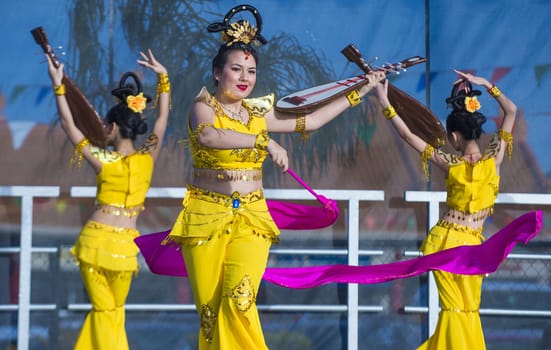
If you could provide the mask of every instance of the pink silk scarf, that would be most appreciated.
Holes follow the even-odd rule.
[[[347,283],[370,284],[381,283],[403,278],[412,277],[433,270],[440,270],[458,274],[475,275],[495,272],[518,242],[525,244],[535,237],[542,227],[542,211],[533,211],[520,216],[480,245],[460,246],[412,259],[385,264],[362,266],[354,266],[341,264],[283,268],[267,268],[263,276],[264,280],[281,286],[295,289],[310,288],[332,283]],[[270,201],[268,205],[275,222],[280,228],[295,229],[309,229],[325,227],[332,224],[338,216],[338,208],[335,202],[316,193],[294,173],[289,173],[315,196],[314,197],[324,206],[322,208],[282,202]],[[135,240],[151,271],[157,274],[175,276],[188,276],[179,245],[173,242],[162,243],[171,230],[139,236]],[[274,213],[270,203],[277,203]]]

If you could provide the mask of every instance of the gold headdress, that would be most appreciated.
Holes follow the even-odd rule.
[[[240,5],[231,9],[225,16],[222,22],[216,22],[211,24],[206,28],[210,32],[222,32],[222,40],[226,43],[227,47],[237,43],[242,43],[246,45],[254,44],[257,45],[266,44],[267,40],[260,34],[262,27],[262,19],[257,9],[250,5]],[[256,22],[256,27],[254,26],[246,20],[241,20],[230,23],[231,18],[236,14],[243,11],[247,11],[252,13]]]

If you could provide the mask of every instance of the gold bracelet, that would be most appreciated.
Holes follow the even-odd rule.
[[[362,101],[362,100],[357,90],[353,90],[347,94],[346,97],[351,107],[353,107],[361,103]]]
[[[66,91],[66,88],[64,84],[63,83],[59,85],[55,85],[53,86],[54,94],[57,96],[61,96],[65,95]]]
[[[389,105],[389,106],[383,109],[382,111],[386,119],[389,120],[393,118],[398,114],[392,105]]]
[[[171,91],[171,87],[169,78],[168,73],[162,73],[158,75],[157,93],[168,93]]]
[[[267,147],[270,140],[270,138],[266,131],[264,131],[256,135],[255,144],[254,143],[254,148],[261,150],[267,150]]]
[[[153,104],[157,107],[159,99],[161,93],[166,93],[170,94],[171,90],[171,86],[169,78],[168,73],[160,73],[162,74],[158,74],[158,79],[157,90],[155,98],[155,103]],[[171,97],[169,94],[169,109],[172,109],[172,104]]]
[[[308,137],[308,135],[306,131],[305,132],[306,126],[306,117],[304,113],[297,113],[295,130],[294,131],[301,134],[301,136],[305,141]]]
[[[488,92],[492,97],[497,98],[502,94],[501,90],[494,84],[491,88],[487,89]]]

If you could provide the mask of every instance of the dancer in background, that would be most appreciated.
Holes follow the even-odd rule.
[[[380,83],[375,90],[376,95],[383,108],[383,114],[392,124],[402,139],[420,153],[426,174],[428,177],[428,160],[447,173],[446,185],[447,191],[447,210],[438,222],[430,231],[421,248],[422,254],[427,255],[457,246],[478,245],[485,240],[482,231],[484,220],[493,213],[493,207],[498,193],[500,176],[500,168],[506,152],[510,155],[512,150],[512,129],[515,121],[516,105],[497,88],[484,78],[461,72],[455,71],[459,76],[459,80],[455,82],[451,96],[445,100],[453,109],[446,121],[448,140],[459,155],[449,154],[434,148],[410,131],[388,100],[388,82]],[[441,271],[433,271],[438,288],[441,310],[435,332],[419,349],[441,350],[446,349],[486,349],[479,313],[483,275],[462,275]],[[485,87],[491,96],[495,98],[504,113],[502,124],[492,140],[485,150],[481,150],[478,144],[486,118],[477,110],[481,107],[477,97],[482,92],[472,89],[471,83]]]
[[[260,282],[265,270],[271,243],[279,241],[279,230],[269,213],[262,188],[262,165],[267,156],[285,172],[288,168],[288,153],[269,136],[268,132],[304,132],[318,129],[352,106],[360,103],[363,96],[384,78],[384,73],[373,73],[368,75],[369,82],[360,89],[333,101],[306,115],[284,114],[274,111],[274,95],[248,99],[256,85],[258,56],[252,45],[266,43],[259,30],[247,21],[229,22],[234,13],[244,11],[252,13],[255,17],[257,24],[261,23],[260,14],[253,6],[241,5],[230,11],[222,23],[215,23],[208,26],[211,32],[223,32],[223,43],[213,60],[212,67],[216,88],[211,95],[204,87],[197,96],[189,114],[190,147],[193,160],[193,179],[184,198],[183,209],[177,219],[168,238],[181,246],[200,321],[199,349],[267,349],[255,301]]]
[[[125,328],[125,303],[131,284],[132,276],[138,269],[137,253],[138,249],[133,240],[139,233],[136,228],[137,219],[142,210],[153,172],[154,163],[159,154],[166,129],[169,112],[170,84],[166,68],[155,59],[150,49],[147,54],[141,53],[142,58],[136,62],[158,75],[157,95],[158,101],[157,115],[152,132],[138,149],[133,145],[137,136],[147,132],[148,126],[142,112],[151,99],[143,94],[140,79],[133,73],[127,73],[122,77],[120,86],[111,92],[120,101],[109,110],[105,119],[110,148],[104,149],[94,146],[75,124],[75,119],[69,107],[62,81],[64,74],[62,64],[57,67],[48,54],[49,69],[61,124],[69,139],[75,146],[75,152],[72,160],[78,167],[84,158],[91,165],[97,174],[96,209],[83,228],[71,252],[78,261],[83,282],[93,308],[87,315],[74,349],[105,350],[123,350],[129,348]]]

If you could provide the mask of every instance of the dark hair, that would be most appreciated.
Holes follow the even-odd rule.
[[[469,81],[461,81],[453,86],[450,96],[446,99],[446,103],[453,109],[446,119],[446,129],[448,134],[456,131],[460,133],[465,140],[478,140],[483,132],[482,126],[487,120],[483,114],[477,111],[469,112],[465,106],[465,98],[478,96],[482,93],[478,90],[473,90]]]
[[[249,53],[254,57],[257,64],[259,63],[256,51],[252,45],[260,46],[268,42],[261,34],[262,28],[262,18],[257,9],[250,5],[242,4],[234,7],[228,11],[221,22],[215,22],[208,25],[207,30],[210,32],[222,32],[222,40],[225,42],[220,47],[212,62],[212,68],[213,74],[215,70],[222,71],[227,61],[228,56],[231,51],[241,50]],[[241,12],[250,12],[254,17],[256,24],[256,28],[245,20],[238,20],[232,23],[231,20],[236,14]],[[214,83],[216,87],[219,83],[215,80]]]
[[[126,101],[128,96],[136,96],[142,93],[142,85],[140,80],[137,75],[131,72],[127,72],[123,76],[120,81],[118,88],[112,90],[112,95],[118,98],[120,102],[109,110],[105,119],[108,124],[113,123],[117,124],[120,129],[120,135],[124,138],[128,138],[135,140],[137,135],[140,135],[146,133],[148,129],[147,121],[140,112],[136,112],[130,108],[128,106]],[[134,79],[134,84],[126,82],[130,78]],[[151,98],[145,94],[146,102],[150,102]]]
[[[212,71],[218,70],[220,72],[222,71],[227,61],[229,53],[233,51],[244,51],[250,53],[254,57],[255,61],[258,65],[259,60],[258,55],[255,49],[250,45],[238,42],[229,46],[222,44],[219,49],[216,55],[212,61]],[[217,87],[218,83],[215,78],[214,83]]]

